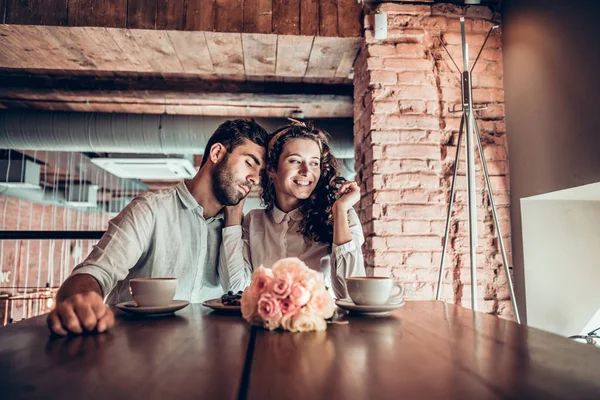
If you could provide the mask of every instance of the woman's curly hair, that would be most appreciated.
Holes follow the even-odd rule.
[[[276,171],[285,143],[293,139],[306,139],[314,141],[321,150],[321,158],[320,163],[321,173],[316,186],[309,198],[301,201],[299,208],[304,218],[300,221],[300,231],[305,238],[311,241],[326,243],[331,246],[333,239],[333,219],[332,210],[334,202],[338,199],[337,190],[338,186],[346,180],[340,174],[337,158],[331,153],[329,142],[329,134],[323,130],[316,128],[311,124],[294,121],[295,122],[277,130],[271,136],[268,146],[266,160],[266,165],[261,182],[261,200],[266,209],[270,210],[274,207],[276,200],[276,195],[274,182],[268,176],[269,171]]]

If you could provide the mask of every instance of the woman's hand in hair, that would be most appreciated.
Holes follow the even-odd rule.
[[[352,207],[360,200],[360,188],[356,182],[352,181],[347,181],[340,186],[338,190],[339,197],[336,201],[333,206],[333,210],[339,209],[345,213]]]

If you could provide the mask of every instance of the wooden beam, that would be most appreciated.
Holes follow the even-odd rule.
[[[163,114],[237,116],[270,117],[290,117],[293,111],[301,109],[307,118],[351,117],[353,113],[353,101],[350,95],[285,95],[246,93],[189,93],[161,91],[107,91],[101,92],[58,90],[8,89],[0,88],[0,103],[10,108],[15,107],[62,111],[107,112]]]
[[[242,93],[303,95],[308,94],[334,94],[352,96],[353,92],[353,86],[342,79],[335,84],[319,84],[309,83],[308,78],[303,79],[307,83],[287,83],[283,84],[277,81],[260,83],[214,80],[183,79],[179,77],[175,79],[167,79],[157,75],[136,75],[135,77],[121,76],[116,73],[110,76],[100,77],[92,75],[76,76],[70,76],[67,70],[63,75],[36,74],[26,73],[0,73],[0,88],[8,90],[19,90],[25,88],[29,90],[36,90],[93,91],[118,91],[122,92],[135,91],[139,92],[146,91],[197,92],[220,93]],[[298,42],[293,42],[297,48],[311,46]],[[313,39],[302,37],[294,37],[298,39]]]

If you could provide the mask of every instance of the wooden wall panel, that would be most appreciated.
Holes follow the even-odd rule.
[[[362,6],[355,0],[338,0],[338,35],[342,37],[358,37],[362,36]]]
[[[285,35],[300,35],[300,0],[273,0],[273,33]]]
[[[273,31],[272,23],[273,11],[273,4],[272,0],[244,0],[244,10],[243,31],[250,33],[272,33]]]
[[[178,30],[258,33],[288,35],[362,37],[362,6],[355,0],[0,0],[0,23],[24,25],[52,25],[109,27],[139,29],[168,30]]]
[[[4,24],[5,22],[5,18],[6,2],[5,0],[0,0],[0,24]]]
[[[315,36],[319,35],[319,4],[318,0],[300,0],[300,17],[301,15],[300,24],[300,35]]]
[[[181,30],[185,29],[185,0],[160,0],[157,2],[156,25],[156,29],[167,30]]]
[[[319,3],[319,36],[329,36],[333,37],[338,35],[338,0],[321,0]]]
[[[6,23],[11,24],[38,25],[67,25],[67,0],[6,0],[6,14],[5,19]]]
[[[109,27],[126,27],[127,21],[127,0],[69,0],[68,7],[68,26],[86,26]]]
[[[186,0],[186,15],[185,22],[186,20],[185,29],[187,30],[202,31],[215,31],[216,11],[216,0]]]
[[[243,32],[243,16],[244,0],[216,0],[216,31],[221,32]]]
[[[163,0],[128,0],[127,19],[127,27],[134,29],[156,29],[157,1],[165,1]]]

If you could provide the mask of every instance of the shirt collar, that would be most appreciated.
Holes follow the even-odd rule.
[[[193,210],[197,210],[200,215],[203,216],[203,207],[196,202],[195,198],[191,194],[188,189],[186,185],[186,181],[181,181],[176,187],[176,191],[182,203],[186,209]],[[221,211],[213,217],[207,219],[208,223],[214,219],[224,219],[224,213],[225,212]]]
[[[186,185],[186,181],[182,181],[176,186],[176,190],[179,197],[182,203],[186,209],[191,209],[200,208],[202,212],[203,210],[202,208],[188,190]]]
[[[277,207],[273,205],[272,213],[274,221],[278,224],[280,224],[284,219],[286,215],[290,215],[289,216],[292,220],[299,221],[302,219],[302,214],[299,208],[297,208],[287,213],[284,212]]]

